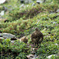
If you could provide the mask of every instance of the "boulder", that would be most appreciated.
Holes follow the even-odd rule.
[[[6,2],[6,0],[0,0],[0,4],[2,4]]]
[[[30,3],[34,1],[31,0],[20,0],[21,3]]]
[[[34,57],[34,55],[33,54],[30,54],[28,55],[27,56],[28,59],[33,59]]]
[[[14,43],[14,40],[11,40],[11,43]]]
[[[4,15],[4,11],[3,9],[0,13],[1,17],[2,16]]]
[[[56,11],[58,14],[59,10],[59,9],[57,9]]]
[[[0,37],[1,36],[5,39],[11,38],[9,39],[13,40],[17,40],[16,39],[15,35],[8,33],[0,33]]]

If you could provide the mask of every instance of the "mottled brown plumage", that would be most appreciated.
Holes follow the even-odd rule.
[[[43,40],[43,35],[37,27],[33,33],[32,32],[31,39],[34,44],[38,44],[42,42]]]

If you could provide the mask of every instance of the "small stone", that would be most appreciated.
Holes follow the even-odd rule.
[[[21,4],[20,7],[21,9],[21,7],[25,7],[24,4]]]
[[[38,59],[40,57],[35,54],[30,54],[26,56],[28,57],[26,58],[31,59],[36,59],[37,58]]]
[[[28,3],[32,3],[34,1],[30,0],[26,0],[23,2]]]
[[[4,15],[4,11],[5,10],[1,11],[0,15],[3,16]]]
[[[32,54],[31,54],[27,55],[27,57],[29,59],[31,59],[35,56]]]
[[[37,4],[33,3],[32,6],[35,6]]]
[[[49,59],[53,56],[57,56],[55,55],[50,55],[46,57]]]
[[[11,43],[14,43],[15,40],[11,40]]]
[[[57,12],[58,14],[59,10],[58,8],[56,12]]]
[[[57,45],[59,44],[55,43],[56,46],[59,46]]]

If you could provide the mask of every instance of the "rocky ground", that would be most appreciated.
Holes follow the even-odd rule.
[[[8,0],[6,1],[2,2],[4,3],[0,2],[0,59],[5,59],[7,58],[12,59],[10,58],[15,59],[54,59],[52,58],[56,59],[59,59],[59,1],[57,0],[46,0],[45,2],[45,0],[41,2],[36,2],[36,0],[35,1],[33,0],[30,2],[27,3],[23,2],[25,3],[20,3],[20,1],[18,0]],[[44,36],[43,41],[39,45],[37,48],[35,44],[34,46],[31,41],[31,35],[35,30],[36,27],[42,32]],[[21,42],[20,41],[21,38],[25,38],[23,37],[26,36],[28,40],[28,42],[27,43]]]

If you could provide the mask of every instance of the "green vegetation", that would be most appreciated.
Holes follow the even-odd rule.
[[[32,4],[33,3],[27,4],[24,5],[26,6],[20,7],[20,4],[21,6],[20,1],[16,0],[11,0],[6,3],[1,5],[0,10],[1,11],[3,10],[3,6],[7,7],[8,9],[9,10],[5,12],[4,16],[1,16],[6,19],[7,19],[6,22],[2,21],[0,21],[0,31],[2,31],[4,33],[9,33],[13,34],[17,37],[21,37],[25,35],[26,36],[29,38],[28,40],[29,42],[27,43],[30,43],[30,39],[31,39],[30,37],[31,33],[33,33],[35,27],[36,29],[36,27],[40,29],[44,36],[44,39],[40,45],[39,43],[40,47],[39,49],[38,49],[36,54],[39,55],[39,59],[46,59],[47,56],[54,54],[58,54],[59,52],[59,13],[56,13],[56,10],[59,9],[59,3],[58,5],[59,0],[46,0],[46,2],[41,4],[37,4],[35,0],[34,3],[36,3],[35,7],[34,5],[33,7]],[[17,40],[13,43],[15,44],[12,44],[10,39],[3,39],[1,43],[0,41],[0,59],[2,58],[5,59],[9,58],[10,59],[26,59],[26,57],[28,54],[32,54],[31,53],[30,51],[31,47],[27,48],[27,44],[23,43],[25,42],[20,42]],[[52,56],[51,59],[59,59],[59,57]],[[10,6],[11,4],[11,8]],[[28,5],[28,8],[27,6]]]

